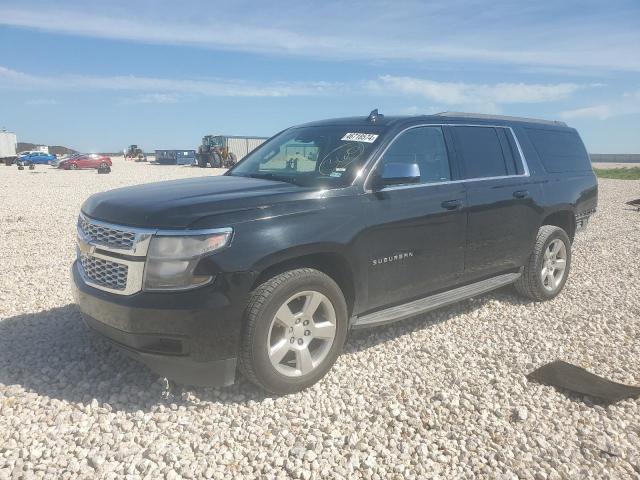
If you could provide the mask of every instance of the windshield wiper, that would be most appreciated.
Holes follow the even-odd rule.
[[[264,179],[290,183],[295,185],[299,185],[298,180],[291,176],[281,175],[272,173],[268,173],[264,172],[265,173],[253,173],[243,175],[251,178]]]

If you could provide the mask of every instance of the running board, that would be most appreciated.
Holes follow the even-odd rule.
[[[385,324],[405,319],[411,317],[479,295],[483,294],[514,282],[520,277],[521,272],[505,274],[453,289],[407,303],[361,316],[355,317],[352,323],[352,329],[363,328]]]

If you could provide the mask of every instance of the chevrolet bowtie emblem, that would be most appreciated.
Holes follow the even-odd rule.
[[[78,241],[78,247],[81,253],[86,255],[90,255],[94,253],[96,249],[95,245],[92,245],[81,238],[79,236]]]

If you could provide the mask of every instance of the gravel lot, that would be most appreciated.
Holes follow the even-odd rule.
[[[565,292],[552,302],[535,304],[523,301],[508,288],[398,324],[352,334],[340,359],[325,379],[307,391],[285,397],[269,397],[243,380],[227,389],[193,389],[185,397],[163,402],[158,378],[86,330],[72,301],[67,274],[74,255],[75,221],[81,202],[92,193],[126,185],[173,178],[216,174],[214,170],[118,162],[109,176],[90,171],[64,172],[41,166],[32,171],[0,166],[0,416],[0,478],[114,478],[126,475],[130,478],[427,478],[640,478],[640,400],[625,400],[609,408],[526,381],[524,374],[553,359],[564,359],[620,382],[640,385],[640,214],[622,205],[625,200],[640,197],[640,182],[601,180],[599,213],[574,245],[573,268]]]

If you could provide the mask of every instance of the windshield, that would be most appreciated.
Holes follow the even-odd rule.
[[[290,128],[265,143],[246,157],[227,173],[228,175],[270,179],[310,187],[337,188],[349,185],[353,181],[374,147],[378,144],[382,127],[361,126],[319,126]]]

